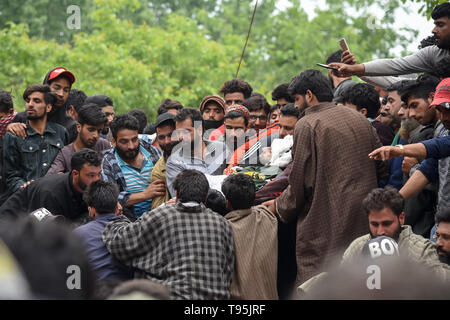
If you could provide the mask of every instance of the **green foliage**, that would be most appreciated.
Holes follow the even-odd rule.
[[[234,77],[247,33],[255,1],[218,0],[77,0],[25,0],[0,4],[0,60],[2,64],[0,75],[0,88],[12,90],[17,110],[23,109],[22,93],[28,84],[41,83],[48,70],[57,66],[64,66],[73,72],[77,79],[74,87],[85,91],[88,95],[102,93],[112,97],[119,113],[135,108],[141,108],[154,120],[159,103],[165,98],[177,99],[187,106],[197,107],[203,96],[217,93],[224,82]],[[309,17],[301,7],[299,0],[290,0],[287,8],[280,10],[277,0],[260,0],[251,35],[239,77],[249,82],[255,90],[269,97],[273,88],[303,70],[316,67],[317,62],[324,63],[328,55],[339,48],[338,40],[344,36],[359,62],[391,56],[390,49],[397,46],[406,47],[414,33],[411,29],[408,36],[399,36],[395,28],[394,11],[409,0],[327,0],[325,8],[317,9],[315,17]],[[68,30],[66,23],[68,16],[66,8],[73,4],[81,6],[81,30]],[[372,8],[384,8],[385,14],[378,29],[368,28],[368,22]],[[436,1],[422,1],[427,8]]]

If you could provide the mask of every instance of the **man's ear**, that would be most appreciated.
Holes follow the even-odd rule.
[[[81,130],[81,124],[78,122],[76,122],[77,130],[78,134],[80,134]]]
[[[226,207],[229,211],[233,211],[233,209],[230,201],[228,200],[226,200]]]
[[[431,92],[431,94],[430,92],[428,98],[428,102],[431,106],[431,104],[434,99],[435,92]],[[431,107],[430,107],[428,108],[433,108]]]
[[[359,110],[361,114],[362,113],[365,117],[367,114],[367,109],[365,108],[363,108]]]
[[[53,107],[52,104],[48,104],[47,106],[46,104],[46,113],[52,112],[51,111]]]
[[[405,219],[405,214],[403,211],[399,216],[399,220],[401,225],[404,225]]]

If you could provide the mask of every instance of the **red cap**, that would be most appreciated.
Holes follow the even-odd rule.
[[[436,89],[433,101],[432,100],[431,106],[443,105],[445,108],[450,109],[450,78],[446,78],[440,82],[436,88]]]
[[[70,79],[71,83],[71,86],[75,81],[75,77],[71,72],[66,69],[62,67],[58,67],[51,71],[50,75],[49,73],[48,81],[52,80],[64,74],[65,75]]]

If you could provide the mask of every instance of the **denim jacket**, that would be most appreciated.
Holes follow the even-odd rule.
[[[4,170],[7,187],[11,192],[15,192],[22,185],[28,181],[37,179],[45,175],[57,154],[68,142],[68,131],[62,126],[51,122],[47,122],[47,126],[42,135],[38,133],[27,123],[26,133],[27,137],[23,139],[14,135],[9,132],[4,136],[3,147]]]

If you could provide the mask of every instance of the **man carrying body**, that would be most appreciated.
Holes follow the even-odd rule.
[[[44,207],[54,215],[60,215],[65,216],[68,220],[79,224],[87,221],[88,217],[88,212],[86,204],[82,201],[82,194],[88,185],[101,178],[101,158],[95,151],[88,149],[83,149],[76,152],[73,156],[71,162],[72,171],[64,174],[57,174],[44,177],[13,194],[0,208],[0,215],[1,219],[16,218],[40,208]]]
[[[228,154],[226,147],[222,142],[203,140],[202,116],[198,110],[191,108],[184,108],[178,112],[175,117],[176,129],[174,138],[181,142],[173,149],[171,156],[168,159],[166,165],[167,186],[172,198],[176,195],[173,186],[173,182],[178,174],[185,169],[195,169],[205,174],[212,175],[221,175],[226,166],[226,162]]]
[[[294,133],[294,143],[292,151],[293,163],[292,173],[289,178],[289,185],[279,198],[265,203],[273,212],[277,212],[283,221],[297,220],[297,283],[301,283],[320,271],[324,264],[343,247],[347,246],[353,239],[365,233],[367,229],[367,219],[361,214],[360,205],[362,200],[368,192],[377,186],[377,171],[375,162],[366,161],[367,153],[373,146],[381,146],[374,129],[364,116],[351,110],[332,103],[333,95],[329,82],[321,72],[316,70],[308,70],[293,78],[288,89],[294,97],[296,106],[305,111],[305,116],[297,122]]]
[[[142,217],[135,222],[131,222],[124,218],[118,219],[107,225],[103,233],[103,242],[114,257],[136,270],[135,278],[148,279],[167,286],[171,292],[171,297],[175,299],[198,299],[202,300],[211,299],[230,299],[230,287],[234,265],[234,247],[232,230],[229,224],[223,217],[204,206],[209,189],[209,185],[205,175],[196,170],[184,170],[175,179],[174,184],[176,203],[160,207],[150,212],[144,213]]]

